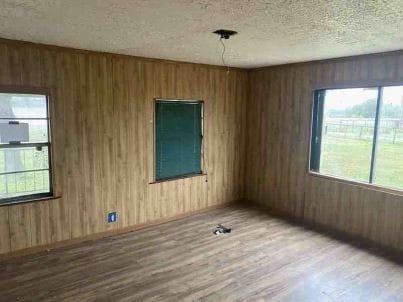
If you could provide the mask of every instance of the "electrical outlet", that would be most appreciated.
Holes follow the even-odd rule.
[[[108,213],[107,219],[108,223],[112,223],[117,221],[117,213],[115,212],[112,212]]]

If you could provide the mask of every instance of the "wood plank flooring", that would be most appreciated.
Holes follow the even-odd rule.
[[[316,231],[271,215],[258,209],[235,206],[216,210],[134,232],[23,257],[7,260],[0,263],[0,301],[216,301],[403,301],[403,264],[401,254],[391,254],[378,248],[351,240],[341,241],[330,234]],[[213,228],[218,222],[232,228],[232,234],[213,236]]]

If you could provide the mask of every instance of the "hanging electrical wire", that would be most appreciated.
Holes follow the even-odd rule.
[[[222,45],[223,48],[222,51],[221,57],[223,66],[227,68],[227,74],[229,74],[229,66],[226,64],[224,56],[226,51],[226,47],[224,41],[223,42],[223,37],[220,37],[220,41]]]
[[[229,74],[229,65],[226,64],[225,60],[226,46],[223,40],[224,39],[228,39],[232,36],[237,34],[237,32],[236,31],[221,29],[215,31],[212,33],[219,35],[220,37],[220,42],[222,45],[222,51],[221,58],[223,66],[227,68],[227,74]]]

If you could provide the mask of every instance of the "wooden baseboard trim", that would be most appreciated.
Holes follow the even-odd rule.
[[[86,236],[65,240],[56,242],[49,244],[36,246],[7,253],[3,254],[0,254],[0,261],[6,260],[12,258],[20,257],[45,251],[49,251],[55,249],[73,245],[88,241],[92,241],[97,240],[104,238],[127,233],[147,228],[188,217],[195,215],[200,214],[214,210],[227,207],[231,205],[237,204],[237,202],[232,202],[228,203],[220,204],[210,206],[205,208],[193,211],[183,213],[173,216],[159,219],[155,220],[145,223],[138,224],[120,229],[107,231],[93,234]]]

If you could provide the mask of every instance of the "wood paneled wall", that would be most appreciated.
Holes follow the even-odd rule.
[[[311,175],[308,174],[308,157],[309,151],[311,108],[314,89],[320,88],[358,85],[403,84],[403,52],[390,53],[308,63],[271,67],[255,70],[250,73],[250,92],[248,106],[248,121],[246,163],[246,198],[252,201],[267,205],[301,218],[364,237],[383,244],[403,249],[403,195],[393,194]]]
[[[55,193],[62,198],[51,200],[0,207],[0,253],[7,253],[22,249],[80,237],[110,230],[119,229],[241,199],[244,179],[244,138],[248,77],[247,71],[232,69],[228,76],[225,69],[212,66],[154,60],[44,46],[5,40],[0,40],[0,85],[22,87],[45,87],[51,90],[51,110],[53,141],[53,157],[55,176]],[[202,176],[160,183],[153,183],[153,98],[190,99],[204,100],[205,124],[204,144],[206,176]],[[105,219],[108,211],[118,211],[118,223],[108,224]]]
[[[245,198],[249,200],[276,208],[296,216],[370,239],[386,245],[403,248],[403,196],[375,190],[308,174],[308,162],[312,92],[317,88],[359,85],[403,84],[403,52],[264,68],[250,71],[232,69],[228,76],[225,69],[213,66],[155,60],[45,46],[0,39],[0,86],[41,87],[50,89],[55,181],[55,193],[62,198],[17,205],[0,207],[0,254],[77,238],[112,230],[117,230]],[[162,183],[153,183],[153,98],[201,99],[205,101],[205,164],[207,175]],[[108,211],[118,211],[118,222],[111,225],[105,221]]]

